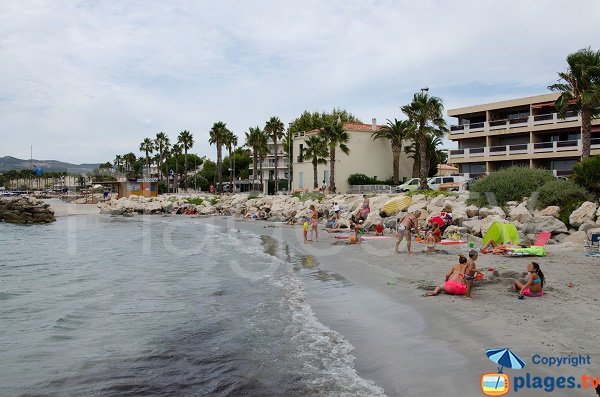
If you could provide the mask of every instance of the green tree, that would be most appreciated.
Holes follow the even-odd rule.
[[[565,118],[568,110],[571,109],[581,115],[582,125],[581,129],[582,155],[582,159],[590,157],[591,143],[591,122],[592,118],[597,118],[600,114],[600,51],[593,51],[590,47],[580,50],[567,56],[567,61],[568,67],[567,71],[558,73],[559,78],[559,82],[548,87],[552,91],[561,93],[555,104],[561,118]]]
[[[434,96],[429,96],[427,92],[423,92],[414,94],[412,103],[401,107],[402,110],[408,117],[411,122],[414,123],[415,133],[415,142],[418,142],[419,158],[420,167],[419,172],[420,184],[420,188],[424,190],[428,189],[427,180],[429,172],[429,164],[427,156],[427,147],[426,142],[428,134],[434,135],[439,132],[443,133],[447,132],[447,126],[443,116],[444,107],[441,99]]]
[[[572,177],[575,183],[592,192],[598,197],[600,197],[600,156],[593,156],[579,162],[573,167],[573,173]]]
[[[169,149],[170,141],[168,137],[165,133],[161,131],[161,132],[157,133],[154,141],[159,155],[158,170],[159,168],[159,177],[162,181],[164,175],[163,171],[164,161],[164,157],[166,153]]]
[[[122,172],[122,170],[123,156],[119,155],[116,155],[114,160],[113,163],[115,166],[118,172]]]
[[[216,146],[217,152],[216,174],[217,182],[217,187],[218,193],[223,193],[223,189],[222,182],[223,184],[222,165],[222,149],[225,142],[227,138],[229,131],[226,126],[226,123],[220,121],[215,123],[214,123],[209,133],[209,144]]]
[[[154,144],[152,140],[149,138],[145,138],[141,144],[139,150],[144,153],[145,153],[146,163],[147,173],[149,177],[150,175],[150,157],[149,155],[153,152],[154,148]]]
[[[320,130],[319,135],[323,140],[329,149],[329,156],[330,174],[329,189],[331,193],[336,193],[335,178],[335,172],[336,150],[339,147],[342,153],[349,154],[349,149],[346,144],[348,143],[350,137],[347,131],[343,127],[342,123],[338,119],[338,121],[329,122]]]
[[[426,148],[427,155],[426,157],[429,164],[429,168],[428,177],[433,177],[437,172],[437,165],[447,163],[447,154],[439,148],[442,144],[442,140],[437,136],[429,134],[426,137]],[[415,164],[419,164],[420,153],[417,143],[414,143],[405,147],[404,150],[408,157],[413,159]],[[413,178],[418,176],[418,168],[417,170],[417,175],[413,174]]]
[[[228,130],[225,134],[223,144],[227,148],[228,152],[228,156],[230,160],[234,158],[232,157],[234,148],[238,143],[238,138],[232,131]],[[234,171],[232,162],[228,165],[230,184],[230,192],[234,191],[233,187],[234,179]]]
[[[171,152],[174,158],[175,167],[174,182],[174,193],[178,192],[179,184],[179,169],[178,165],[179,161],[179,157],[182,153],[182,145],[178,143],[177,143],[172,146]]]
[[[274,163],[275,185],[275,194],[277,193],[279,185],[278,168],[278,159],[279,155],[278,150],[278,140],[284,136],[285,129],[283,124],[278,117],[272,117],[266,122],[264,130],[272,140],[274,145]]]
[[[184,130],[179,133],[177,142],[180,144],[183,149],[184,153],[184,173],[187,178],[188,164],[188,158],[187,154],[189,149],[192,148],[194,143],[193,136],[188,130]],[[186,190],[188,186],[186,183],[185,188],[186,186]]]
[[[304,146],[302,154],[303,158],[311,162],[313,167],[313,187],[318,189],[318,173],[317,169],[319,164],[325,164],[327,163],[326,159],[328,155],[327,144],[317,135],[313,135],[304,140]]]
[[[258,160],[261,153],[268,149],[267,147],[265,150],[266,143],[264,139],[265,134],[263,134],[262,130],[258,127],[250,127],[249,130],[245,134],[245,138],[246,140],[245,145],[252,150],[253,173],[253,177],[252,190],[254,190],[254,183],[257,179],[257,174]]]
[[[407,120],[401,120],[394,119],[393,123],[389,118],[387,124],[377,131],[372,134],[373,140],[380,139],[385,139],[390,141],[393,157],[393,178],[394,184],[400,184],[399,166],[400,162],[400,157],[402,153],[403,142],[413,136],[414,124]]]

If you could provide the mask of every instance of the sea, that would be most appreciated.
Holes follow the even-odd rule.
[[[322,283],[324,288],[335,288],[339,280],[319,274],[312,259],[299,254],[294,248],[274,238],[187,217],[138,216],[133,218],[73,215],[47,225],[23,226],[0,223],[0,396],[384,396],[384,390],[356,373],[352,345],[340,334],[321,323],[308,303],[306,288],[310,283]]]

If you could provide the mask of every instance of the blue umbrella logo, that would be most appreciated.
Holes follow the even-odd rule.
[[[486,352],[486,356],[492,361],[497,364],[501,366],[498,370],[501,374],[504,367],[514,369],[521,369],[525,366],[525,362],[508,348],[502,348],[500,349],[488,349]]]

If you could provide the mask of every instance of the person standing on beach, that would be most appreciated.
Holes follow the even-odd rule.
[[[315,207],[314,205],[310,205],[309,209],[312,211],[311,218],[311,222],[310,237],[309,241],[312,241],[313,233],[314,231],[315,237],[315,241],[318,241],[318,212]]]
[[[467,287],[466,294],[465,293],[466,299],[471,300],[471,292],[473,284],[476,278],[476,275],[478,272],[476,264],[476,261],[478,257],[478,252],[474,250],[469,250],[469,257],[465,271],[464,276]]]
[[[411,229],[413,226],[417,235],[419,234],[418,220],[421,215],[421,211],[417,210],[411,214],[405,217],[402,221],[397,224],[397,230],[396,253],[399,253],[399,246],[403,239],[406,238],[407,244],[407,253],[410,254],[411,252],[411,240],[412,238]]]

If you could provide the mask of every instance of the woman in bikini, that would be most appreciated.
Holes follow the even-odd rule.
[[[465,283],[464,274],[466,270],[466,266],[467,260],[465,256],[459,254],[459,263],[454,265],[448,272],[445,277],[446,281],[443,285],[437,287],[434,291],[430,291],[426,293],[426,296],[435,296],[442,292],[449,294],[456,295],[463,295],[466,293],[467,287]]]
[[[413,226],[417,235],[419,234],[418,224],[418,220],[422,213],[418,210],[405,217],[397,226],[397,231],[396,252],[399,253],[398,249],[400,244],[402,240],[406,237],[407,243],[407,253],[410,254],[411,252],[411,240],[412,238],[411,229]]]
[[[535,262],[531,262],[528,266],[527,270],[529,274],[527,281],[524,283],[520,280],[515,280],[514,285],[514,289],[521,295],[530,297],[534,297],[543,296],[543,287],[545,280],[544,275],[540,268],[539,264]]]
[[[311,226],[310,233],[310,237],[309,241],[312,241],[313,231],[315,235],[315,241],[318,241],[318,213],[314,205],[310,205],[309,209],[312,211],[310,224]]]

